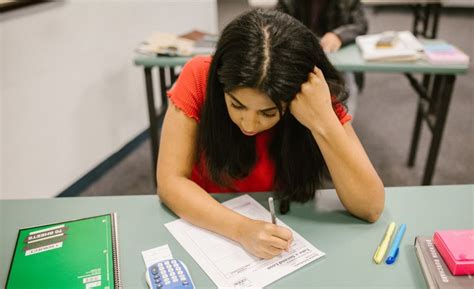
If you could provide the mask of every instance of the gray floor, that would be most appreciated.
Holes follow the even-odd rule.
[[[357,110],[353,124],[369,156],[386,186],[408,186],[420,184],[431,136],[424,126],[416,165],[409,169],[406,164],[416,107],[416,97],[404,75],[371,73],[366,75],[366,87],[357,100]],[[433,184],[457,184],[474,183],[474,166],[473,93],[474,89],[473,66],[472,61],[468,74],[457,78],[434,177]],[[150,142],[146,141],[135,151],[80,194],[81,196],[106,195],[155,194],[153,182],[151,168]],[[439,37],[455,44],[470,55],[474,55],[473,43],[474,10],[451,10],[443,11],[440,22]],[[412,16],[408,10],[398,9],[369,9],[370,33],[392,30],[411,30]],[[236,15],[247,9],[246,1],[220,1],[218,8],[220,29]]]

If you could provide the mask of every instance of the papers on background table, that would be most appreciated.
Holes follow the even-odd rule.
[[[269,260],[265,260],[255,257],[246,251],[237,243],[220,235],[198,227],[180,219],[164,225],[184,248],[195,260],[219,288],[262,288],[292,272],[321,257],[326,254],[316,248],[300,235],[292,229],[294,241],[288,252]],[[222,203],[227,207],[250,218],[266,221],[270,221],[270,213],[261,205],[247,194]],[[278,224],[289,228],[281,220],[277,220]]]
[[[189,56],[201,54],[211,54],[215,51],[215,47],[217,44],[218,36],[200,31],[194,30],[182,35],[177,35],[172,33],[156,32],[151,35],[148,39],[138,45],[135,51],[142,54],[170,56]]]
[[[356,37],[356,43],[361,50],[363,59],[369,61],[411,61],[419,59],[422,55],[423,47],[416,37],[409,31],[395,32],[391,31],[378,34],[360,36]],[[392,45],[384,47],[378,47],[379,41],[387,36],[387,33],[392,33],[396,36]]]

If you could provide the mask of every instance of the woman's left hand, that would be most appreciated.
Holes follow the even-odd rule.
[[[340,38],[336,34],[332,32],[328,32],[321,38],[320,43],[321,46],[324,51],[324,52],[328,53],[337,51],[341,47],[342,43]]]
[[[301,85],[301,89],[290,103],[290,111],[298,121],[309,129],[313,131],[316,125],[321,125],[335,116],[332,105],[329,87],[320,68],[315,67],[314,70],[310,73],[307,81]]]

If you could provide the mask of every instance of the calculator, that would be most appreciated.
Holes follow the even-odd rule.
[[[147,268],[146,277],[148,285],[151,289],[193,289],[195,288],[189,273],[186,266],[180,260],[174,259],[169,259],[160,261],[152,265]]]

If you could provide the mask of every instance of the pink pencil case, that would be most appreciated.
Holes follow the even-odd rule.
[[[474,274],[474,230],[450,230],[448,231],[436,231],[433,237],[433,241],[437,249],[453,275],[463,275]]]

